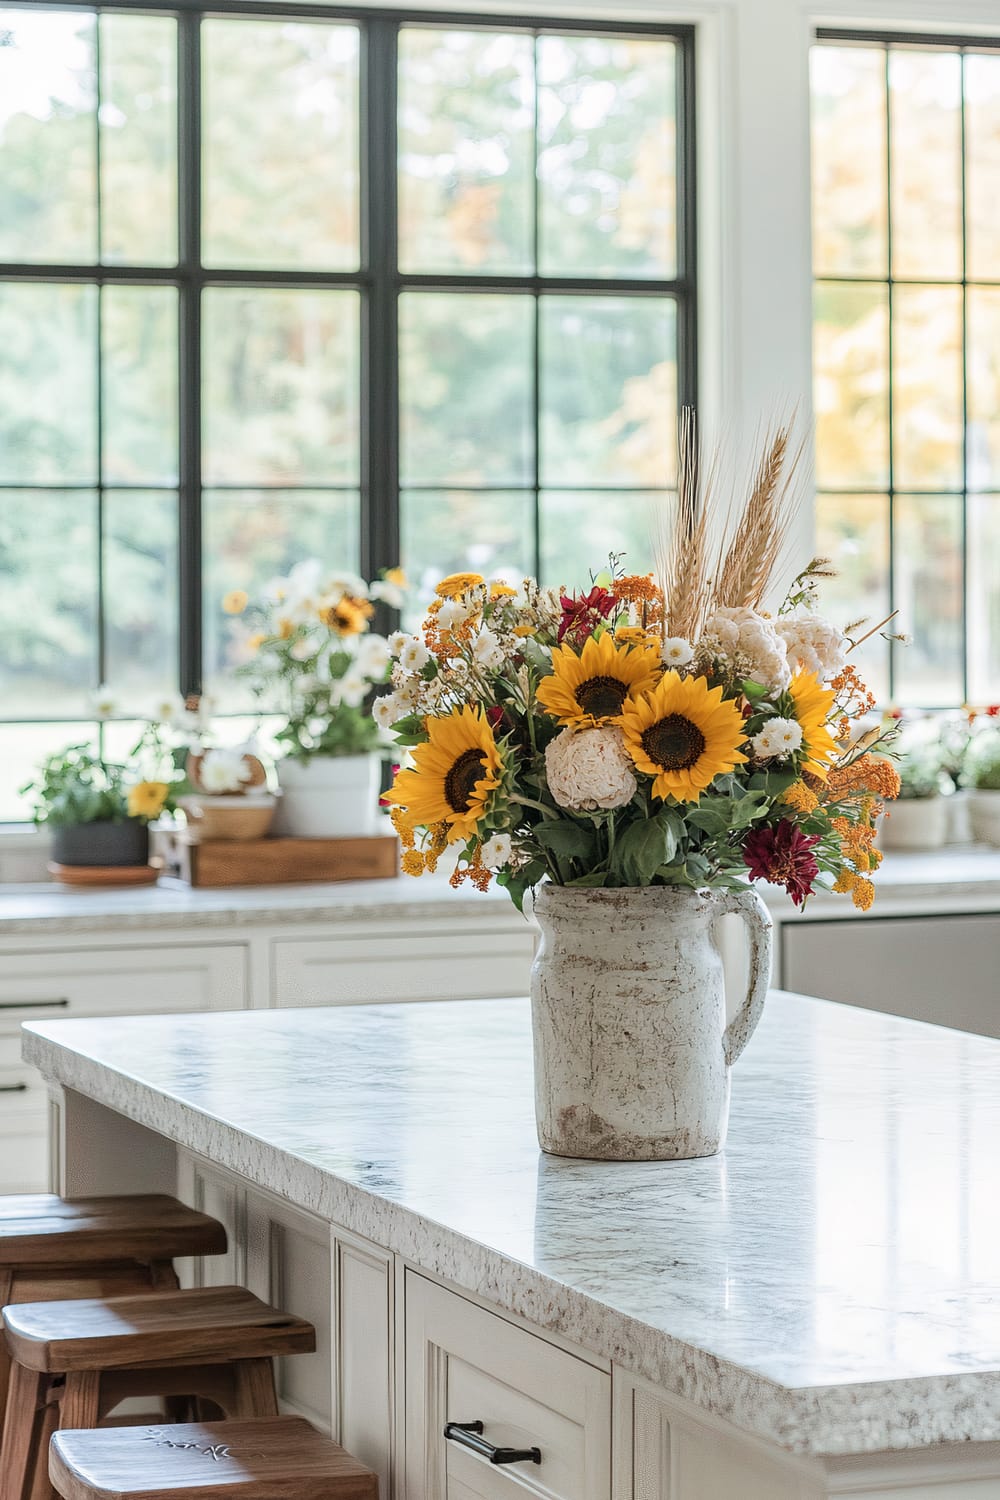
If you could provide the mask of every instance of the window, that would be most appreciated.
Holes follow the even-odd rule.
[[[600,565],[611,547],[644,561],[650,506],[673,483],[676,410],[696,393],[691,30],[398,16],[303,3],[204,15],[191,3],[147,6],[0,10],[0,617],[3,634],[0,817],[20,816],[13,790],[48,749],[93,734],[89,691],[106,680],[128,714],[142,715],[159,693],[203,685],[230,711],[241,706],[225,676],[240,647],[217,602],[228,588],[254,586],[315,552],[371,573],[400,559],[418,581],[456,567],[561,580]],[[109,728],[113,748],[132,730]]]
[[[878,620],[894,609],[911,643],[903,648],[875,638],[863,648],[869,681],[883,700],[929,709],[1000,697],[1000,326],[1000,49],[985,42],[822,33],[812,55],[815,312],[815,403],[817,430],[818,549],[836,560],[842,574],[828,595],[848,617]]]

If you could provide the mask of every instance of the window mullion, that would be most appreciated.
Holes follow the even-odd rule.
[[[200,337],[201,255],[201,109],[200,14],[182,12],[178,17],[178,173],[180,283],[179,288],[179,610],[179,676],[182,693],[200,693],[203,676],[203,636],[201,460],[201,354]]]

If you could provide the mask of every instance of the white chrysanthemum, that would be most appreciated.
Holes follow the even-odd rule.
[[[391,633],[388,638],[388,645],[390,653],[394,658],[398,658],[401,652],[411,637],[408,632],[398,630]]]
[[[313,647],[308,638],[304,638],[294,642],[289,649],[289,655],[295,660],[301,662],[310,658],[313,654]]]
[[[409,711],[417,705],[423,684],[419,677],[403,673],[401,669],[394,668],[392,676],[393,694],[404,711]]]
[[[385,637],[376,633],[364,636],[358,644],[355,658],[358,669],[370,677],[381,678],[388,668],[390,660],[389,644]]]
[[[822,681],[837,676],[845,666],[849,640],[836,626],[807,610],[800,609],[775,621],[775,631],[785,644],[789,665],[792,670],[803,670],[815,673]]]
[[[636,792],[637,784],[620,729],[615,726],[602,726],[576,731],[570,728],[563,729],[547,746],[545,756],[548,787],[557,805],[571,811],[612,809],[626,805]]]
[[[399,653],[399,663],[404,670],[409,673],[417,673],[425,666],[430,659],[430,654],[425,645],[416,636],[410,636]]]
[[[401,704],[394,692],[379,697],[375,700],[372,710],[372,717],[380,729],[386,730],[392,727],[407,711],[407,706]]]
[[[484,628],[478,634],[473,642],[472,651],[474,658],[480,665],[489,669],[498,669],[504,665],[504,654],[497,636],[492,630]]]
[[[797,751],[802,745],[803,736],[801,726],[794,720],[775,716],[767,722],[762,730],[752,738],[750,743],[755,755],[759,759],[775,757],[786,758]]]
[[[482,861],[488,869],[497,870],[508,864],[512,854],[512,840],[508,834],[495,834],[482,844],[480,852]]]
[[[106,684],[101,684],[91,695],[91,708],[95,717],[102,720],[108,719],[116,715],[119,711],[119,704],[117,696]]]
[[[744,677],[759,683],[771,691],[783,691],[792,680],[785,644],[770,621],[749,608],[721,608],[709,619],[699,646],[699,656],[724,663],[734,677]]]
[[[689,665],[694,657],[694,651],[690,642],[682,637],[674,637],[664,640],[661,650],[661,658],[665,665],[673,669],[680,669]]]
[[[241,751],[231,749],[215,748],[205,753],[198,768],[198,779],[204,791],[211,795],[221,795],[240,791],[245,783],[251,779],[252,772]]]
[[[370,600],[385,602],[390,608],[401,610],[405,603],[405,593],[399,585],[386,580],[377,580],[372,582],[368,590]]]
[[[437,621],[440,627],[446,630],[450,630],[464,623],[478,609],[479,601],[474,595],[465,599],[459,598],[443,599],[437,615]]]
[[[369,686],[367,679],[357,671],[353,670],[331,685],[331,704],[336,707],[341,705],[356,708],[361,706]]]

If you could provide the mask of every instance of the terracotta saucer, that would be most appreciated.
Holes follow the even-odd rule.
[[[156,882],[163,869],[162,859],[147,864],[138,866],[71,866],[49,861],[47,867],[51,875],[60,882],[68,885],[86,887],[121,887],[150,885]]]

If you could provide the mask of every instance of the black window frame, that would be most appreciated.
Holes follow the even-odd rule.
[[[398,300],[408,290],[532,294],[537,299],[542,293],[667,297],[676,303],[678,406],[697,405],[697,261],[694,25],[653,22],[574,20],[565,17],[395,9],[309,3],[301,0],[117,0],[12,0],[11,9],[170,16],[178,21],[178,260],[175,266],[0,262],[0,282],[79,283],[99,287],[132,284],[176,287],[178,292],[179,344],[179,595],[178,686],[184,695],[201,692],[204,667],[204,570],[202,505],[201,292],[212,287],[343,288],[359,291],[361,302],[360,417],[360,572],[369,579],[400,560]],[[673,41],[677,48],[676,120],[677,268],[673,278],[424,275],[401,273],[397,257],[397,53],[400,28],[413,26],[572,35],[647,37]],[[357,25],[360,33],[360,154],[361,254],[357,272],[205,268],[201,258],[201,21],[228,17],[338,22]],[[0,484],[0,490],[96,489],[98,500],[98,681],[104,681],[106,664],[102,517],[105,491],[125,487],[103,482],[99,448],[96,485]],[[535,443],[535,568],[539,561],[538,510],[539,474]],[[97,395],[98,443],[104,420],[99,375]],[[533,395],[536,435],[539,403],[537,369]],[[21,715],[0,720],[11,723],[44,722]]]
[[[960,111],[961,271],[959,278],[895,275],[892,254],[892,139],[890,61],[892,49],[954,53],[962,58],[971,53],[1000,53],[1000,36],[981,36],[950,32],[915,32],[887,29],[820,27],[814,32],[814,43],[883,49],[887,106],[885,160],[887,260],[886,275],[818,273],[814,264],[811,277],[815,284],[886,286],[887,290],[888,330],[887,360],[888,466],[886,487],[822,486],[821,495],[835,497],[884,495],[888,505],[888,608],[895,613],[899,605],[896,581],[896,500],[898,496],[949,497],[961,502],[961,681],[963,705],[969,702],[969,498],[984,491],[969,489],[968,303],[970,286],[1000,286],[1000,276],[993,280],[968,275],[967,133],[964,65]],[[893,287],[911,285],[961,288],[962,344],[962,378],[961,389],[962,445],[961,485],[956,488],[925,489],[896,485],[893,436],[894,376],[893,347]],[[890,702],[896,703],[900,642],[889,640],[887,650],[887,688]],[[911,712],[935,712],[960,707],[954,704],[914,705]]]

